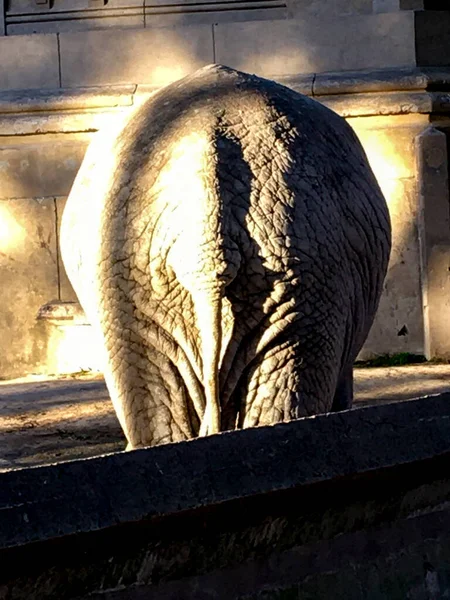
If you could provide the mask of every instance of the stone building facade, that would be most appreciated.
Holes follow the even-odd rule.
[[[87,146],[95,132],[128,111],[146,95],[208,63],[216,62],[277,80],[320,101],[346,118],[359,136],[388,201],[393,224],[394,244],[390,267],[378,315],[361,357],[406,351],[431,357],[450,357],[450,247],[447,137],[450,131],[450,11],[440,10],[443,2],[420,0],[83,0],[0,0],[0,253],[0,379],[32,372],[66,372],[99,367],[92,335],[65,274],[58,251],[59,224],[64,203]]]

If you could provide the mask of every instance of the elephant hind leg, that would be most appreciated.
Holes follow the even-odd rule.
[[[352,407],[353,399],[353,367],[351,366],[342,371],[336,388],[331,411],[336,412],[349,409]]]
[[[195,413],[189,402],[189,398],[183,381],[177,369],[161,352],[141,341],[136,335],[133,340],[116,339],[115,352],[110,352],[110,364],[105,373],[111,397],[128,442],[127,450],[140,447],[191,439],[199,425]]]
[[[247,427],[272,424],[331,411],[332,402],[337,378],[334,365],[322,357],[310,357],[306,362],[302,355],[301,345],[298,341],[278,344],[264,352],[248,370],[237,392],[240,399],[240,420],[239,427]]]

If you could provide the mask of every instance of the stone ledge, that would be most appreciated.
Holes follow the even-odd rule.
[[[450,500],[450,393],[413,401],[303,419],[292,423],[228,433],[182,443],[42,467],[0,473],[0,592],[15,598],[80,598],[96,592],[118,591],[110,598],[198,598],[195,592],[164,596],[152,592],[157,584],[244,564],[247,560],[271,557],[274,553],[327,540],[346,534],[401,522],[411,529],[422,514],[428,519],[444,510]],[[230,600],[238,595],[224,595],[217,586],[215,594],[204,596]],[[386,545],[371,547],[370,552],[386,555]],[[306,558],[301,563],[309,574],[311,564]]]
[[[338,95],[338,94],[319,96],[314,96],[314,98],[343,117],[380,116],[415,114],[445,114],[450,112],[450,93],[410,91],[390,92],[368,93]]]
[[[0,93],[0,114],[17,113],[27,113],[55,111],[64,111],[81,109],[85,110],[89,109],[132,106],[133,98],[137,88],[136,84],[112,86],[70,88],[55,90],[25,90],[11,91]]]
[[[313,74],[276,77],[277,81],[299,92],[313,97],[345,117],[360,116],[395,115],[414,113],[428,114],[433,113],[444,114],[450,112],[450,69],[409,69]],[[141,84],[117,85],[34,91],[11,91],[0,93],[0,136],[29,135],[35,134],[93,132],[105,125],[110,117],[126,111],[159,89],[157,85]]]
[[[450,461],[450,392],[417,400],[301,419],[290,423],[226,433],[184,442],[30,469],[22,469],[0,473],[0,548],[8,548],[47,539],[103,529],[130,522],[177,514],[223,503],[296,489],[346,477],[359,476],[441,458]],[[421,509],[412,498],[410,507],[401,507],[407,512]]]
[[[384,69],[334,73],[318,73],[314,78],[313,95],[327,95],[371,92],[424,90],[433,89],[450,90],[450,69],[428,67],[430,68]]]

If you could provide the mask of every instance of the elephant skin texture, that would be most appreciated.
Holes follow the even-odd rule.
[[[352,365],[371,327],[382,289],[390,252],[390,224],[387,206],[358,139],[346,121],[317,102],[276,83],[213,64],[155,93],[137,108],[130,117],[98,135],[89,148],[70,195],[62,220],[61,247],[66,270],[80,301],[103,344],[106,380],[117,415],[131,448],[184,440],[225,430],[267,425],[352,406]]]

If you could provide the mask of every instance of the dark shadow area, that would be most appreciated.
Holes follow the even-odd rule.
[[[0,416],[11,416],[22,413],[24,404],[33,411],[41,411],[50,410],[56,407],[62,407],[66,404],[73,403],[81,404],[91,402],[96,402],[109,401],[109,394],[104,381],[83,383],[63,381],[65,382],[52,382],[51,386],[41,385],[33,383],[16,385],[12,386],[4,385],[0,386]],[[8,391],[8,387],[12,387],[12,391]]]
[[[0,418],[4,419],[7,429],[0,427],[0,434],[2,441],[0,453],[0,468],[48,463],[123,449],[125,441],[107,394],[105,384],[99,381],[89,382],[66,381],[62,382],[51,382],[51,386],[56,386],[50,398],[45,397],[46,391],[38,384],[15,384],[14,389],[14,401],[2,394],[0,401]],[[395,368],[381,369],[355,369],[356,387],[354,408],[359,409],[371,405],[381,405],[410,400],[428,394],[450,392],[450,377],[447,370],[441,374],[432,372],[433,366],[428,366],[429,372],[423,373],[411,384],[411,379],[414,375],[414,367],[402,368],[401,376]],[[89,415],[82,415],[82,406],[88,407],[89,403],[101,403],[105,410]],[[17,419],[13,427],[9,426],[7,419]],[[19,389],[23,387],[26,393],[22,395]],[[38,388],[34,397],[33,386]],[[375,374],[377,379],[369,380]],[[59,389],[63,394],[58,397]]]
[[[0,426],[0,432],[2,443],[0,450],[0,470],[53,463],[62,461],[95,456],[111,452],[117,452],[125,449],[126,443],[122,430],[112,409],[110,414],[92,416],[81,419],[66,419],[63,414],[59,421],[46,423],[44,418],[42,423],[34,423],[32,418],[26,418],[22,428],[18,427],[13,430],[3,430]]]

